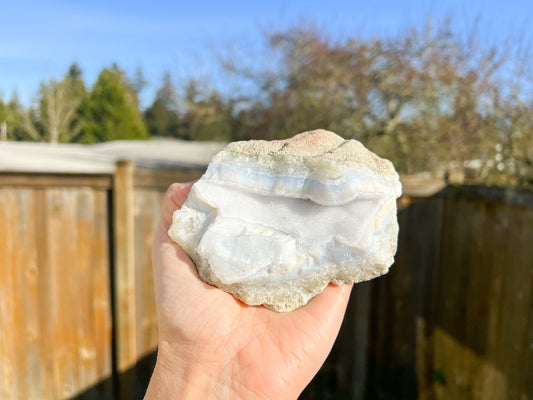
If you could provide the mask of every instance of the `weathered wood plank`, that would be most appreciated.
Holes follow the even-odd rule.
[[[153,279],[151,257],[151,248],[154,234],[159,218],[161,205],[164,192],[160,189],[150,189],[142,188],[135,190],[135,219],[136,227],[135,231],[136,239],[136,256],[137,308],[137,320],[139,321],[138,340],[138,357],[140,358],[156,350],[157,346],[157,320],[155,310],[155,295],[153,285]]]
[[[14,288],[12,276],[13,262],[12,248],[13,250],[12,240],[14,233],[14,220],[13,215],[17,213],[17,209],[14,200],[13,190],[9,189],[0,192],[0,227],[4,228],[0,237],[0,393],[2,398],[9,399],[16,399],[19,394],[18,382],[20,373],[16,357],[17,333],[15,324],[14,307]]]
[[[470,382],[467,377],[469,372],[468,367],[469,355],[465,353],[466,327],[467,297],[470,271],[467,267],[471,259],[471,247],[475,239],[473,235],[473,227],[477,220],[476,210],[469,202],[446,202],[443,225],[443,238],[438,279],[440,283],[437,295],[438,300],[436,310],[434,346],[434,386],[436,397],[446,399],[450,398],[461,399],[470,398]]]
[[[482,376],[477,383],[476,392],[479,398],[507,398],[504,371],[499,370],[501,351],[501,333],[499,327],[503,321],[502,298],[502,290],[504,277],[507,267],[507,249],[501,249],[509,233],[509,220],[508,215],[511,209],[504,207],[499,207],[491,218],[487,218],[484,225],[493,231],[486,237],[485,246],[486,257],[482,261],[486,263],[487,274],[490,274],[489,290],[487,302],[487,315],[484,358],[486,362]]]
[[[39,302],[39,328],[40,332],[39,341],[43,366],[43,398],[55,399],[60,398],[54,380],[54,345],[55,329],[57,322],[53,310],[55,309],[54,276],[50,261],[48,242],[50,240],[49,221],[47,216],[48,204],[48,198],[45,188],[39,188],[35,190],[35,241],[37,252],[39,276],[38,282]]]
[[[471,200],[472,201],[479,201],[483,203],[490,203],[494,202],[526,208],[531,208],[533,204],[533,192],[525,190],[521,190],[514,188],[504,188],[480,186],[447,186],[444,192],[450,202],[457,201]]]
[[[55,174],[40,174],[34,173],[30,174],[24,173],[4,173],[0,172],[0,186],[27,186],[32,188],[43,187],[41,188],[58,187],[74,187],[76,188],[84,186],[105,189],[110,189],[112,185],[112,176],[104,174],[92,175]]]
[[[39,275],[37,250],[34,244],[36,231],[34,215],[35,211],[35,202],[34,191],[30,188],[18,188],[14,190],[18,209],[17,230],[14,235],[14,243],[20,254],[20,263],[15,267],[19,273],[19,285],[17,289],[22,293],[24,308],[23,316],[25,323],[25,331],[23,336],[25,340],[24,348],[20,349],[25,356],[28,393],[28,399],[40,399],[43,395],[43,366],[39,339],[40,333],[40,323],[38,281]]]
[[[178,182],[189,182],[200,178],[205,171],[203,168],[192,168],[188,170],[163,171],[157,170],[139,170],[135,171],[134,180],[134,184],[136,188],[150,188],[158,190],[165,189],[173,183]]]
[[[19,373],[27,370],[25,355],[25,342],[19,338],[25,338],[25,334],[26,326],[24,318],[24,290],[20,268],[21,264],[22,248],[17,243],[20,236],[18,220],[22,210],[19,204],[16,204],[16,195],[15,191],[11,191],[11,201],[14,202],[13,207],[13,211],[9,223],[11,227],[12,236],[8,239],[9,251],[9,258],[8,262],[11,268],[9,274],[12,287],[12,302],[11,309],[13,313],[13,321],[14,345],[16,369],[18,373],[16,377],[17,387],[17,394],[21,397],[29,397],[27,375]]]
[[[49,255],[50,268],[52,272],[52,285],[49,289],[53,298],[53,307],[50,311],[51,321],[55,322],[53,335],[54,351],[53,362],[54,382],[58,397],[63,398],[71,397],[76,393],[78,360],[77,353],[78,346],[76,334],[76,305],[79,300],[78,293],[79,278],[77,272],[78,265],[76,261],[75,200],[74,193],[61,189],[52,188],[47,190],[47,214],[50,239],[47,244]]]
[[[123,372],[135,365],[137,358],[137,340],[136,297],[135,254],[134,181],[134,164],[130,161],[118,161],[113,184],[113,210],[114,244],[115,307],[116,313],[117,363],[118,372]]]
[[[491,283],[494,272],[491,261],[496,253],[502,253],[502,244],[490,240],[499,232],[495,232],[494,218],[500,207],[498,203],[481,203],[477,201],[468,201],[475,210],[475,217],[472,229],[472,239],[469,245],[471,250],[469,266],[469,280],[467,290],[465,322],[464,320],[466,332],[465,341],[461,350],[466,362],[466,375],[462,378],[469,382],[469,398],[498,399],[504,397],[504,387],[501,372],[497,371],[487,358],[488,327],[489,323]]]
[[[95,221],[94,198],[97,194],[93,190],[86,188],[77,191],[75,200],[76,242],[76,274],[80,284],[77,289],[79,300],[78,306],[74,317],[78,326],[77,335],[79,363],[78,371],[79,387],[88,387],[97,382],[98,377],[97,373],[95,339],[95,330],[93,314],[94,301],[93,290],[95,275],[91,263],[93,242],[95,234],[94,229]]]
[[[415,366],[417,381],[418,398],[423,399],[431,397],[431,376],[433,369],[433,331],[436,302],[435,295],[438,283],[437,278],[439,263],[444,201],[441,197],[416,201],[409,209],[407,216],[407,224],[400,226],[401,231],[407,231],[402,234],[406,239],[400,243],[397,268],[412,268],[412,284],[414,317],[415,355]]]
[[[33,252],[31,248],[31,243],[26,236],[28,225],[28,216],[32,198],[31,190],[21,190],[11,189],[9,191],[12,204],[11,210],[10,235],[8,239],[9,251],[11,255],[7,265],[11,267],[12,298],[13,304],[9,311],[13,313],[13,324],[11,328],[15,336],[14,349],[16,356],[16,382],[15,397],[28,398],[38,398],[35,394],[39,387],[39,377],[31,367],[35,350],[36,332],[32,332],[32,327],[35,327],[35,314],[32,309],[35,302],[29,287],[27,280]]]
[[[533,377],[533,371],[523,369],[531,352],[530,331],[530,322],[528,318],[531,312],[533,289],[531,285],[533,274],[533,209],[527,210],[513,207],[507,214],[509,230],[506,240],[501,247],[509,250],[505,262],[505,271],[503,278],[501,311],[502,309],[502,321],[499,327],[500,331],[500,340],[501,357],[498,367],[506,376],[507,398],[533,398],[533,393],[527,393],[527,384]]]
[[[91,242],[91,268],[93,272],[93,291],[92,318],[95,329],[94,334],[95,355],[97,379],[101,382],[105,381],[99,387],[93,398],[104,399],[111,399],[114,392],[112,377],[112,344],[111,289],[112,291],[110,280],[111,266],[109,242],[110,238],[109,231],[110,231],[109,222],[111,217],[109,213],[108,195],[106,191],[100,189],[94,198],[94,213],[95,217],[94,236]]]

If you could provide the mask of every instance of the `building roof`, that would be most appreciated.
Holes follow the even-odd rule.
[[[137,168],[144,169],[161,169],[178,170],[203,168],[207,166],[211,158],[227,144],[216,142],[192,142],[173,139],[155,139],[150,141],[114,141],[91,145],[73,144],[58,144],[23,142],[0,142],[0,172],[34,172],[43,173],[102,174],[113,173],[115,169],[115,161],[124,159],[133,160]]]

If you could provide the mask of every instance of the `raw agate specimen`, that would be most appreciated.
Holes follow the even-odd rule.
[[[332,132],[317,130],[300,134],[288,140],[235,142],[230,144],[213,158],[205,174],[194,185],[183,207],[174,213],[169,236],[185,250],[196,264],[200,276],[204,281],[228,292],[249,305],[263,305],[275,311],[290,311],[304,305],[330,283],[339,284],[368,280],[386,273],[393,262],[397,244],[398,227],[396,212],[396,199],[402,193],[399,178],[390,161],[378,157],[356,140],[345,140]]]

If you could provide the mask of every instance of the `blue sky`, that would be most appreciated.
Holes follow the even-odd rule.
[[[490,41],[522,35],[532,38],[531,17],[533,13],[533,2],[524,0],[509,0],[505,2],[490,0],[449,1],[398,0],[350,1],[346,0],[312,1],[271,0],[267,1],[130,1],[0,0],[0,97],[7,100],[15,88],[25,105],[31,101],[41,81],[62,76],[72,61],[77,61],[82,69],[86,83],[91,85],[102,68],[115,62],[131,76],[139,65],[150,83],[143,96],[143,105],[150,103],[164,71],[168,70],[177,84],[190,75],[217,77],[217,64],[213,54],[229,46],[247,49],[257,48],[261,43],[261,30],[287,27],[303,19],[312,20],[335,36],[354,35],[390,35],[404,28],[422,25],[430,13],[437,19],[452,15],[458,30],[468,30],[477,16],[481,17],[479,29],[484,40]]]

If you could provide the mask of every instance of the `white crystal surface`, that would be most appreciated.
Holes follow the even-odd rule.
[[[262,304],[276,311],[290,311],[305,304],[331,282],[338,284],[367,280],[387,272],[394,259],[398,230],[395,199],[402,193],[399,179],[391,163],[374,155],[355,140],[347,141],[330,132],[319,130],[301,134],[285,141],[256,141],[232,143],[214,157],[203,177],[195,183],[183,207],[175,212],[169,234],[193,259],[203,280],[233,294],[247,304],[256,305]]]

